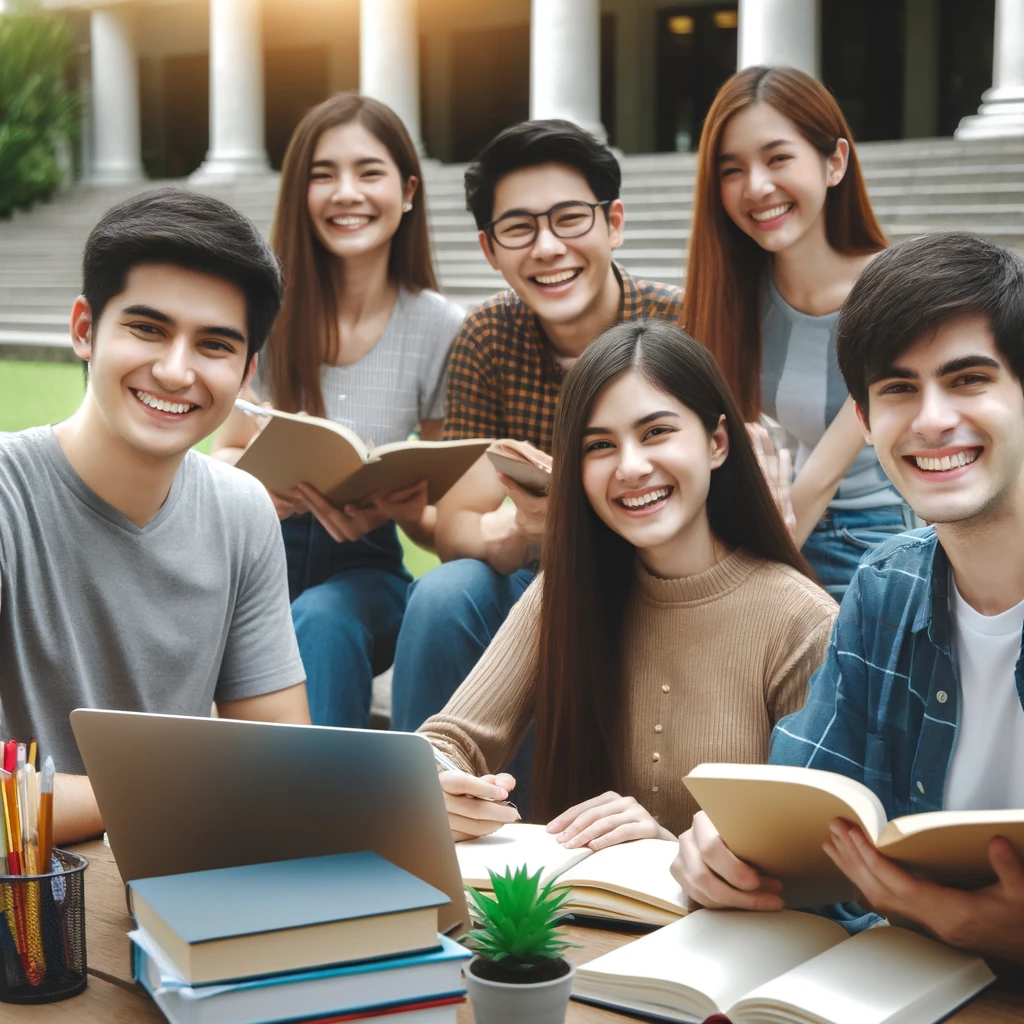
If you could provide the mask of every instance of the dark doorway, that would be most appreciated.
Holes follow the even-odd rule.
[[[209,147],[209,54],[204,52],[169,56],[164,59],[164,123],[166,127],[165,158],[164,172],[167,177],[176,178],[184,177],[198,168],[204,159]]]
[[[856,141],[896,139],[903,136],[903,101],[905,0],[861,0],[857,4],[845,0],[823,0],[821,16],[821,57],[822,79],[832,91],[840,105]]]
[[[328,55],[326,47],[302,47],[297,48],[266,50],[265,55],[265,123],[267,152],[273,169],[279,170],[292,132],[305,113],[328,96]]]
[[[977,113],[982,93],[993,85],[993,59],[995,0],[971,0],[970,4],[959,0],[942,0],[940,8],[940,45],[938,133],[951,136],[962,118]]]
[[[716,6],[680,6],[657,11],[657,147],[659,151],[693,150],[697,148],[704,119],[718,89],[736,69],[737,53],[737,4],[724,3]]]

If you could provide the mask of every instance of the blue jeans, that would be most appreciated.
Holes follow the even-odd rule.
[[[314,724],[369,728],[372,679],[391,665],[411,579],[402,564],[402,552],[393,523],[380,528],[355,542],[336,543],[310,514],[290,517],[282,522],[294,626],[305,671],[311,717]]]
[[[802,552],[828,593],[840,602],[865,552],[892,536],[913,528],[916,524],[912,509],[905,505],[858,510],[827,510],[802,548]]]

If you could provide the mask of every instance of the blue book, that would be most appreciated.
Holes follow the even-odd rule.
[[[131,933],[133,972],[171,1024],[276,1024],[353,1014],[376,1018],[375,1009],[388,1021],[390,1008],[410,1006],[409,1018],[395,1013],[395,1023],[406,1021],[454,1022],[459,1000],[465,993],[460,969],[471,953],[445,936],[435,936],[441,947],[429,953],[220,985],[191,986],[173,969],[151,937],[139,929]],[[456,1001],[420,1011],[418,1005]]]
[[[192,986],[355,961],[397,956],[438,947],[438,907],[450,902],[445,894],[374,853],[357,852],[233,867],[130,881],[129,900],[135,921],[152,937],[179,974]]]

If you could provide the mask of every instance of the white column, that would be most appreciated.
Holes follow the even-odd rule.
[[[265,149],[263,56],[260,0],[210,0],[210,146],[203,164],[191,177],[191,181],[217,180],[264,173],[270,168]]]
[[[117,183],[138,181],[144,177],[141,153],[138,59],[135,48],[133,15],[132,10],[120,7],[93,10],[91,14],[91,84],[93,139],[93,156],[91,180],[97,183]]]
[[[789,65],[817,77],[820,73],[820,0],[739,0],[738,15],[738,70],[753,65]]]
[[[983,93],[981,105],[977,114],[962,119],[955,133],[956,137],[962,139],[1024,136],[1024,0],[996,0],[994,26],[993,86]]]
[[[531,0],[530,103],[530,119],[560,118],[573,122],[605,142],[607,133],[600,119],[600,0]]]
[[[360,93],[387,104],[402,120],[420,155],[424,153],[420,116],[418,5],[417,0],[360,0]]]

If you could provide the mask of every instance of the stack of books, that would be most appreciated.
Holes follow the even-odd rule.
[[[375,854],[364,851],[137,880],[129,883],[129,900],[137,929],[130,933],[134,974],[172,1024],[277,1024],[284,1021],[323,1024],[345,1021],[396,1024],[455,1024],[458,1007],[466,998],[460,969],[470,953],[437,932],[437,908],[449,902],[446,895]]]

